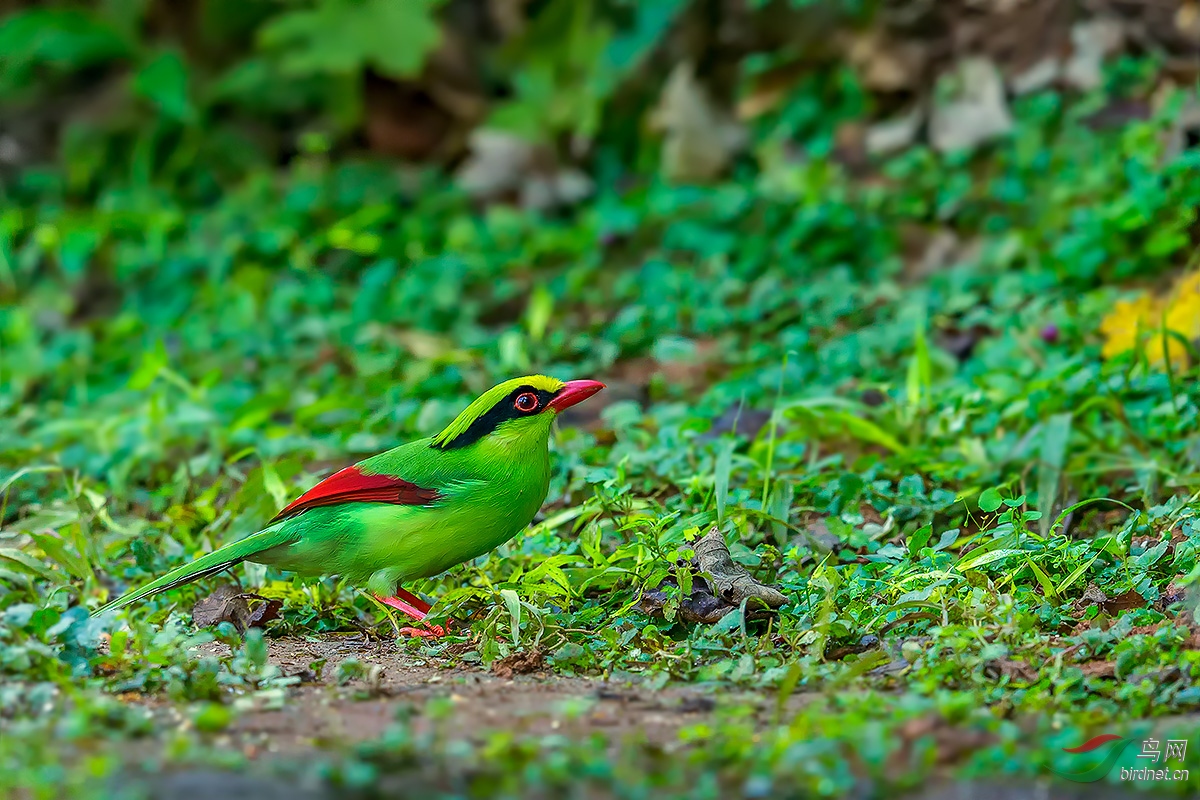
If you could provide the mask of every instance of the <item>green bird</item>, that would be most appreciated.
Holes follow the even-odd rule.
[[[487,390],[436,436],[407,443],[334,473],[279,512],[265,529],[211,552],[101,607],[98,615],[226,569],[245,560],[305,575],[340,575],[356,586],[363,587],[381,602],[415,619],[422,627],[401,629],[415,636],[441,636],[445,631],[424,621],[431,606],[400,584],[437,574],[490,551],[512,538],[530,523],[547,496],[550,474],[548,443],[551,425],[557,414],[605,388],[603,383],[590,380],[563,381],[535,374],[510,380]]]

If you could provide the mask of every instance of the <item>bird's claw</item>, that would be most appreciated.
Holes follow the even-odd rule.
[[[449,623],[445,626],[427,624],[424,628],[408,627],[398,628],[398,632],[403,635],[426,638],[439,638],[446,635],[449,631]]]

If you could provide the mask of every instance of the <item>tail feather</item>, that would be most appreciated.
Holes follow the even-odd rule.
[[[264,530],[222,547],[187,564],[170,571],[147,584],[123,595],[98,609],[93,615],[97,616],[218,572],[271,548],[293,542],[297,539],[296,533],[283,530],[278,526]]]

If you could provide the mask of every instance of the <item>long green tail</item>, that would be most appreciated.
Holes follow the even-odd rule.
[[[284,530],[277,526],[269,528],[222,547],[195,560],[171,571],[143,586],[127,593],[97,610],[94,615],[99,615],[218,572],[271,548],[293,542],[298,538],[296,532]]]

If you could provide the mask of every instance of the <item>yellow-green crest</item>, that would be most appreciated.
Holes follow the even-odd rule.
[[[536,415],[547,409],[552,399],[566,385],[562,381],[545,375],[531,375],[508,380],[493,387],[476,399],[447,426],[432,439],[432,446],[444,449],[452,449],[472,444],[493,431],[501,424],[509,420]]]

